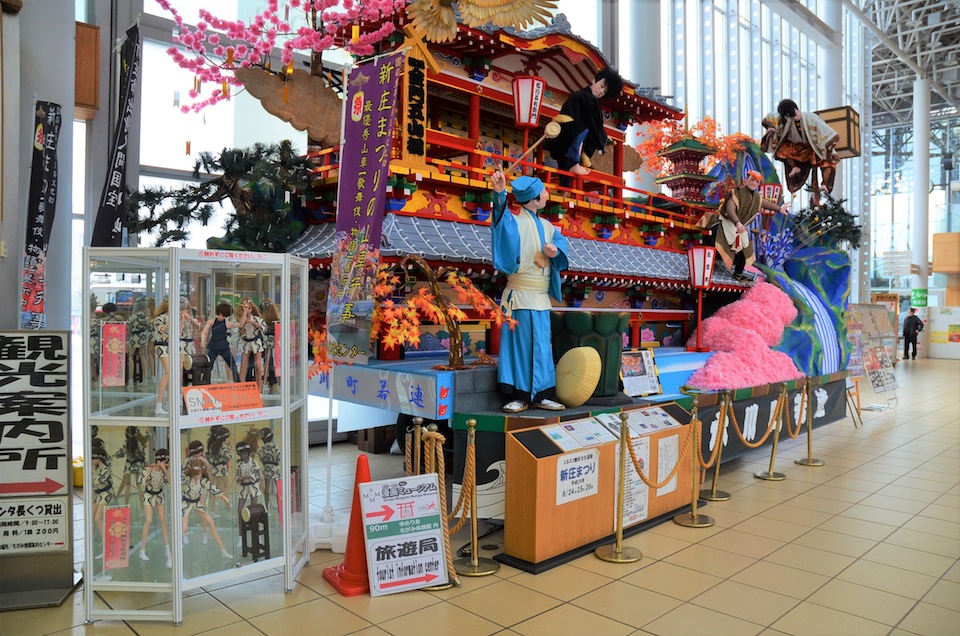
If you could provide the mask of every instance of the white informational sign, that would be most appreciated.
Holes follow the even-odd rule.
[[[626,459],[626,469],[624,481],[624,496],[623,523],[625,528],[648,518],[648,509],[649,489],[637,472],[629,455]],[[630,439],[638,463],[649,479],[649,466],[650,440],[649,436],[641,436]],[[615,479],[614,502],[618,496],[620,479]],[[619,471],[619,458],[620,446],[619,442],[616,446],[618,473]],[[616,517],[617,513],[616,506],[614,506],[614,527],[617,522]]]
[[[63,551],[69,549],[68,540],[67,497],[44,497],[41,498],[0,499],[0,556],[16,553],[48,552]]]
[[[679,435],[672,435],[658,440],[658,465],[657,476],[655,479],[657,483],[670,473],[676,465],[678,461],[679,443]],[[674,492],[677,487],[677,478],[676,475],[664,486],[657,490],[657,496],[661,496]]]
[[[624,352],[622,356],[622,379],[624,393],[629,396],[636,397],[662,393],[662,389],[655,364],[653,351],[649,349],[643,349],[638,351]]]
[[[378,596],[445,583],[447,579],[443,524],[440,507],[438,476],[434,473],[359,484],[371,597]]]
[[[648,434],[655,431],[675,426],[679,426],[679,422],[669,415],[665,410],[660,407],[648,407],[639,409],[628,411],[628,427],[636,434]]]
[[[591,449],[585,451],[565,454],[558,459],[557,466],[557,491],[556,504],[560,505],[598,494],[599,490],[599,467],[600,453],[598,449]]]
[[[598,421],[595,418],[579,421],[589,433],[600,441],[600,443],[613,442],[619,440],[619,435],[616,436]]]
[[[561,424],[560,426],[565,430],[584,447],[599,445],[603,441],[591,433],[585,425],[585,421],[576,421]]]
[[[69,423],[68,358],[68,334],[64,332],[0,332],[0,363],[3,369],[3,381],[0,385],[0,501],[7,497],[67,494],[72,472],[67,436]]]
[[[541,427],[542,433],[552,440],[564,452],[582,448],[582,444],[569,433],[566,429],[559,425],[550,425]]]

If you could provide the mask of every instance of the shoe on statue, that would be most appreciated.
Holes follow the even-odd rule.
[[[566,406],[561,403],[548,399],[543,399],[538,403],[538,408],[547,410],[556,411],[565,410]]]

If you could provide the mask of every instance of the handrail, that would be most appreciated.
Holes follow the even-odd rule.
[[[714,207],[689,203],[660,193],[646,191],[626,186],[621,179],[607,173],[593,172],[585,177],[566,171],[525,160],[520,165],[546,175],[546,180],[553,192],[549,200],[554,203],[564,203],[572,201],[580,207],[602,214],[622,214],[622,218],[658,223],[667,222],[680,223],[692,227],[703,214],[716,211]],[[427,156],[426,161],[428,169],[446,174],[449,170],[462,171],[469,178],[484,182],[493,171],[491,167],[475,167],[468,164]],[[336,146],[307,154],[308,158],[317,159],[320,163],[314,174],[325,174],[340,167],[332,161],[338,154],[341,147]],[[458,144],[447,143],[442,131],[430,131],[440,133],[432,136],[432,146],[467,153],[461,140],[457,139]],[[479,157],[510,164],[514,158],[476,148],[473,153]],[[562,176],[570,178],[574,187],[563,187],[552,182]],[[583,190],[584,182],[601,186],[601,192]],[[646,202],[624,198],[622,193],[635,193],[637,197],[646,197]],[[675,212],[656,205],[671,205],[688,212]],[[619,190],[622,196],[612,196],[610,190]],[[423,175],[429,179],[429,172]]]

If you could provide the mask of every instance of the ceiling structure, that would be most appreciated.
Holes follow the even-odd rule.
[[[930,116],[931,122],[960,116],[960,0],[864,0],[862,6],[861,22],[866,18],[873,26],[866,24],[876,37],[872,53],[872,124],[875,129],[903,125],[913,125],[913,83],[920,73],[931,81]],[[851,7],[851,0],[845,0],[843,5],[857,15],[856,7]]]

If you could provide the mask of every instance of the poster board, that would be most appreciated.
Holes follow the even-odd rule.
[[[647,348],[636,351],[627,351],[622,353],[621,373],[625,394],[631,397],[639,397],[663,393],[652,349]]]
[[[847,327],[847,337],[851,352],[847,368],[851,376],[864,376],[868,372],[864,368],[864,360],[869,349],[876,346],[883,347],[891,364],[895,363],[897,342],[895,325],[891,321],[888,305],[870,304],[850,304],[846,313]]]
[[[895,391],[898,387],[891,359],[884,347],[878,345],[865,350],[863,361],[864,370],[871,383],[873,390],[877,393],[882,393],[888,391]]]
[[[925,328],[929,330],[929,354],[930,358],[951,359],[960,359],[960,307],[931,307],[926,310],[927,314],[927,324]]]

